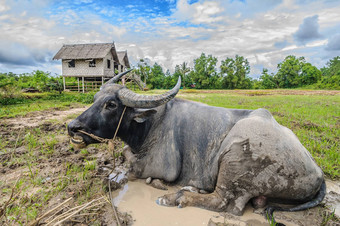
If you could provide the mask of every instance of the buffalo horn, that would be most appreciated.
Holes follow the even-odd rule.
[[[117,75],[110,79],[107,83],[108,84],[113,83],[117,83],[115,82],[119,81],[120,78],[126,74],[133,70],[134,69],[129,69],[131,70],[128,70]]]
[[[163,94],[159,95],[143,95],[137,94],[126,88],[119,90],[118,95],[120,99],[124,105],[129,107],[144,108],[153,108],[161,105],[169,101],[173,98],[175,97],[179,90],[181,85],[181,77],[179,77],[177,83],[175,87],[169,91]]]

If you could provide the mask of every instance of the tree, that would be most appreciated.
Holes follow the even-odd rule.
[[[218,80],[218,75],[216,71],[216,68],[217,58],[210,55],[206,56],[203,52],[200,57],[194,60],[194,68],[189,74],[189,79],[191,79],[193,83],[195,83],[196,88],[200,89],[215,88],[215,85]]]
[[[150,69],[151,69],[150,67],[144,59],[140,59],[140,60],[137,65],[136,74],[140,75],[142,81],[143,79],[144,81],[145,85],[146,83],[146,82],[150,73]]]
[[[340,89],[340,56],[337,56],[327,62],[326,67],[324,67],[321,69],[322,75],[317,85],[318,88],[335,89]]]
[[[299,79],[302,70],[302,66],[306,63],[304,57],[302,57],[298,58],[292,55],[285,57],[284,61],[278,64],[278,71],[276,75],[278,82],[280,88],[295,88],[300,86],[301,85],[300,78]]]
[[[185,75],[189,72],[190,72],[190,68],[186,62],[183,62],[179,67],[179,72],[181,75],[183,82],[184,83],[182,83],[184,87],[189,86],[192,82],[190,78]]]
[[[306,64],[303,64],[301,69],[301,73],[299,76],[299,85],[301,86],[310,85],[316,83],[321,77],[321,71],[316,67],[309,63],[304,63]]]
[[[250,72],[250,68],[248,60],[246,59],[242,56],[237,55],[236,54],[235,59],[227,57],[224,61],[221,62],[221,66],[220,67],[222,76],[223,76],[222,86],[223,88],[232,89],[247,89],[251,88],[252,83],[250,77],[247,76]]]
[[[148,82],[150,86],[151,84],[151,88],[158,88],[156,89],[164,88],[164,84],[165,76],[162,67],[156,63],[155,63],[153,67],[151,69],[148,78]]]
[[[259,88],[262,89],[273,89],[277,88],[278,85],[277,84],[273,73],[271,74],[268,73],[268,69],[264,68],[263,67],[262,75],[260,77],[260,84]]]

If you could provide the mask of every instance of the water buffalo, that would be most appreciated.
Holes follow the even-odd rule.
[[[126,110],[117,134],[130,147],[123,152],[130,162],[132,167],[131,171],[138,178],[150,178],[160,179],[170,184],[176,184],[187,186],[176,193],[163,196],[156,200],[158,204],[168,206],[195,206],[216,211],[226,211],[236,215],[241,215],[248,201],[261,206],[265,205],[266,200],[278,202],[292,202],[300,205],[290,208],[268,207],[267,212],[270,216],[275,209],[290,211],[303,210],[318,205],[325,196],[325,184],[322,171],[311,156],[291,130],[278,124],[271,114],[266,109],[248,110],[229,109],[214,107],[191,101],[174,98],[180,89],[181,79],[179,78],[176,86],[165,94],[150,96],[137,94],[123,86],[115,83],[123,73],[108,81],[95,96],[93,105],[68,125],[68,130],[72,143],[85,146],[98,141],[78,131],[82,130],[103,138],[112,138],[124,109]]]

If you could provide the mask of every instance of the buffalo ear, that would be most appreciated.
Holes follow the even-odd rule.
[[[139,109],[137,110],[136,111],[134,117],[133,115],[133,120],[137,122],[137,123],[141,123],[145,122],[148,118],[155,114],[157,111],[153,109]]]

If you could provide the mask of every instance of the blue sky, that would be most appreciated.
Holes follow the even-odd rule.
[[[270,72],[276,72],[277,65],[288,55],[304,56],[307,61],[320,68],[324,66],[329,59],[340,55],[340,1],[336,0],[224,0],[156,0],[78,0],[68,1],[46,0],[0,0],[0,72],[8,72],[21,73],[42,70],[61,74],[61,62],[52,60],[54,55],[63,44],[84,43],[115,42],[117,50],[127,50],[131,62],[134,66],[140,58],[145,58],[151,65],[156,62],[162,66],[164,70],[173,71],[175,65],[186,62],[193,67],[193,60],[203,52],[217,57],[220,61],[228,57],[233,57],[237,54],[246,57],[251,64],[251,77],[259,77],[263,67],[268,68]]]

